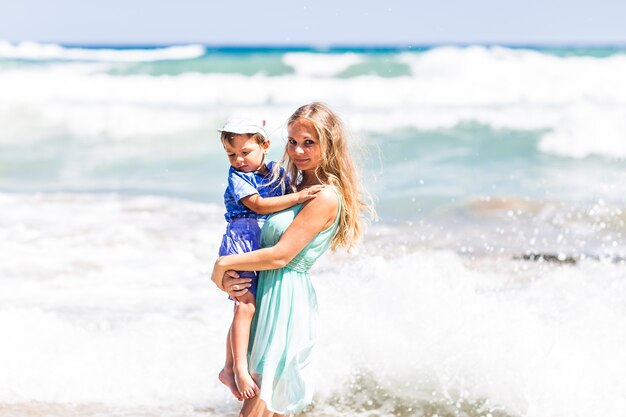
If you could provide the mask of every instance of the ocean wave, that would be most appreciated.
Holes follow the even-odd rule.
[[[330,76],[364,58],[354,54],[286,54],[284,59],[296,67],[296,73],[277,76],[256,75],[183,73],[174,76],[114,75],[105,72],[116,64],[106,62],[61,64],[44,67],[11,67],[0,73],[0,82],[3,92],[0,102],[0,118],[7,122],[0,143],[34,135],[20,134],[19,129],[29,129],[28,121],[17,126],[11,120],[15,112],[39,118],[33,126],[62,127],[76,136],[88,138],[102,134],[113,139],[197,129],[209,120],[216,123],[233,111],[248,110],[266,113],[273,129],[279,130],[284,121],[297,106],[315,100],[329,102],[345,116],[350,126],[357,130],[387,132],[408,127],[431,130],[450,128],[465,122],[478,122],[495,128],[543,131],[538,147],[540,151],[571,157],[598,155],[614,158],[626,157],[623,139],[626,135],[626,55],[615,55],[604,58],[582,57],[559,57],[535,51],[480,47],[454,48],[438,48],[422,53],[404,53],[397,57],[411,67],[412,75],[390,78],[372,75],[343,78]]]
[[[626,106],[603,102],[599,103],[580,102],[562,113],[561,118],[551,131],[544,134],[539,145],[540,151],[578,158],[582,158],[593,154],[619,158],[626,157]]]
[[[626,363],[622,334],[626,323],[624,269],[611,264],[588,262],[566,267],[490,258],[474,263],[448,251],[417,250],[396,243],[394,251],[381,251],[376,240],[368,240],[353,253],[327,254],[311,272],[319,297],[321,321],[317,368],[321,382],[311,415],[392,415],[439,411],[468,416],[507,415],[570,417],[599,414],[609,417],[622,416],[626,410],[622,370]],[[218,415],[232,412],[238,404],[214,376],[223,364],[225,336],[231,313],[228,302],[207,279],[211,260],[216,253],[224,224],[218,207],[172,199],[148,197],[127,198],[114,195],[0,195],[0,249],[5,256],[0,266],[0,334],[13,342],[0,345],[0,403],[100,404],[104,407],[190,407],[213,410]]]
[[[204,55],[206,49],[201,45],[187,45],[156,48],[117,49],[111,48],[91,48],[69,47],[56,44],[37,43],[28,41],[15,44],[0,40],[0,58],[11,59],[36,60],[44,61],[51,60],[118,62],[142,62],[191,59]]]
[[[624,310],[609,292],[605,292],[599,275],[604,267],[575,269],[546,268],[519,275],[504,272],[493,265],[477,271],[463,264],[457,257],[447,253],[414,253],[388,258],[373,256],[359,266],[342,262],[339,272],[333,269],[321,274],[320,302],[327,327],[325,343],[334,349],[324,355],[328,380],[351,382],[349,370],[365,369],[372,373],[370,386],[389,389],[394,395],[418,406],[438,404],[444,397],[449,400],[452,409],[463,410],[463,405],[486,399],[486,404],[514,415],[534,416],[589,415],[597,406],[609,413],[626,405],[623,401],[615,402],[604,390],[623,384],[616,379],[613,362],[626,360],[624,355],[605,357],[595,349],[619,349],[612,324],[590,325],[601,316],[607,319],[617,313],[621,328]],[[609,267],[605,278],[616,284],[623,272]],[[400,297],[388,276],[403,277]],[[360,308],[346,308],[346,299],[356,299]],[[598,392],[606,401],[594,401],[598,382],[602,387]],[[335,343],[338,334],[342,334],[342,344]],[[378,409],[385,410],[385,404],[379,402]],[[590,288],[579,287],[584,281]],[[385,313],[372,315],[371,310]],[[329,395],[333,388],[323,390]],[[341,280],[331,279],[341,275]]]
[[[288,53],[283,56],[283,62],[294,69],[297,75],[304,76],[333,76],[347,69],[351,66],[361,63],[364,59],[363,57],[353,53],[336,54],[302,53]]]

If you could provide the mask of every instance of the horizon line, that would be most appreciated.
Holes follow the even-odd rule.
[[[358,43],[352,42],[322,43],[280,43],[276,42],[258,43],[247,43],[225,42],[224,43],[193,41],[149,42],[115,42],[97,41],[91,42],[24,40],[19,41],[0,39],[0,41],[16,44],[27,42],[42,44],[53,44],[66,47],[119,48],[153,48],[179,46],[200,45],[206,48],[223,49],[315,49],[323,50],[328,49],[334,50],[339,49],[365,49],[380,50],[391,49],[395,50],[400,49],[408,50],[450,46],[466,47],[473,46],[497,46],[517,48],[535,48],[550,47],[557,48],[562,47],[615,48],[626,47],[626,41],[601,42],[575,41],[560,42],[550,41],[524,42],[505,42],[491,41],[469,42],[465,41],[459,42],[363,42]]]

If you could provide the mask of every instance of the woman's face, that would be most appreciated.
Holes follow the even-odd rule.
[[[298,170],[303,171],[314,171],[322,161],[322,154],[319,139],[312,123],[306,120],[297,120],[288,126],[288,135],[287,154]]]

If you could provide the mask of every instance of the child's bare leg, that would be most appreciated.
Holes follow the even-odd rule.
[[[233,366],[235,382],[239,390],[239,395],[245,399],[249,399],[255,396],[258,391],[258,387],[250,375],[248,368],[247,354],[248,348],[250,329],[255,310],[255,300],[252,294],[249,292],[237,298],[238,303],[236,304],[233,322],[230,333],[233,358]]]
[[[220,372],[218,378],[221,382],[229,388],[232,393],[239,401],[243,400],[240,394],[236,384],[233,368],[233,358],[232,349],[230,341],[231,337],[231,331],[230,327],[227,335],[226,346],[226,358],[224,368]]]

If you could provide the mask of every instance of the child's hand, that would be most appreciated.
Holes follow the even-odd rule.
[[[317,193],[318,193],[323,189],[325,188],[325,185],[316,185],[309,187],[302,190],[296,193],[297,197],[298,203],[303,203],[312,199],[316,197]]]

